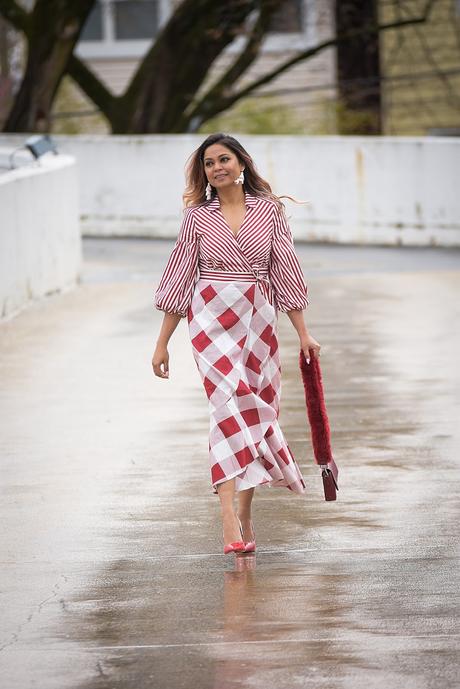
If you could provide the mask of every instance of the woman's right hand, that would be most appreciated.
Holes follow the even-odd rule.
[[[162,378],[169,378],[169,355],[168,350],[166,345],[162,345],[157,343],[152,359],[152,366],[155,376]]]

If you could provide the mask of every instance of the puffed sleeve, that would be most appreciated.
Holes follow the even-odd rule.
[[[185,211],[178,237],[168,260],[154,297],[154,304],[157,309],[167,312],[179,314],[185,318],[191,302],[196,281],[199,275],[198,262],[198,242],[194,224],[193,209],[188,208]]]
[[[274,228],[269,267],[269,277],[274,293],[275,304],[278,309],[283,312],[295,309],[304,310],[310,302],[307,297],[308,290],[300,264],[294,246],[292,234],[284,210],[274,209]]]

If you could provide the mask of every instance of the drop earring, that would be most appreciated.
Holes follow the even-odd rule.
[[[234,181],[235,184],[243,184],[244,182],[244,171],[242,170],[239,176]]]
[[[209,200],[211,199],[212,192],[212,188],[209,182],[208,181],[205,192],[206,196],[206,199]]]

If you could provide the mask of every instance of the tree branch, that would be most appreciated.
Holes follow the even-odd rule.
[[[117,124],[119,131],[139,132],[144,131],[174,132],[183,131],[183,113],[188,108],[214,61],[222,52],[243,31],[247,17],[260,5],[260,0],[228,0],[224,3],[213,0],[183,0],[160,32],[151,48],[139,65],[135,74],[120,101],[120,118]]]
[[[114,106],[118,101],[118,97],[113,95],[97,77],[91,69],[81,60],[74,55],[69,60],[68,73],[76,83],[82,90],[106,117],[110,118]]]
[[[84,62],[74,55],[69,59],[68,73],[74,80],[86,95],[92,100],[102,113],[108,116],[113,106],[117,99],[96,76]],[[30,19],[31,15],[24,10],[13,0],[0,0],[0,12],[3,16],[15,29],[23,31],[26,36],[30,37]]]
[[[0,0],[0,13],[15,29],[23,31],[27,35],[29,31],[29,23],[30,15],[13,0]]]
[[[437,78],[444,83],[450,103],[454,108],[459,108],[460,100],[452,86],[447,75],[438,63],[436,59],[433,55],[428,44],[425,36],[420,32],[419,27],[416,27],[415,33],[421,46],[427,63],[431,65]]]
[[[436,0],[427,0],[423,13],[419,16],[411,19],[400,20],[382,25],[371,25],[347,33],[322,42],[312,48],[307,49],[286,61],[273,70],[250,84],[238,92],[226,97],[222,97],[220,101],[215,103],[210,114],[206,113],[206,117],[203,118],[204,121],[228,108],[239,100],[247,96],[255,90],[268,83],[281,74],[293,66],[319,53],[328,48],[338,45],[338,43],[348,41],[371,32],[374,33],[416,24],[424,23],[428,19],[435,1]]]
[[[212,116],[214,103],[219,102],[220,97],[225,96],[228,87],[235,83],[240,76],[247,70],[259,55],[261,46],[269,26],[270,20],[274,12],[278,7],[278,0],[262,0],[259,14],[245,47],[234,62],[215,84],[210,88],[184,117],[184,123],[193,123],[193,131],[199,127],[203,118],[208,119]]]

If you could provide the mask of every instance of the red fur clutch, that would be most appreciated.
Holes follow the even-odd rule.
[[[330,441],[330,428],[324,398],[321,370],[318,358],[313,353],[311,349],[310,361],[308,365],[302,350],[300,352],[299,361],[305,393],[308,418],[311,430],[311,436],[314,453],[315,462],[321,466],[325,500],[336,500],[336,492],[338,488],[338,468],[333,458]]]

